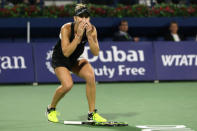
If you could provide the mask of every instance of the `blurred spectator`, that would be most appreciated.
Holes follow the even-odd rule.
[[[31,5],[40,4],[40,0],[24,0],[24,3]]]
[[[132,38],[128,33],[128,22],[126,20],[122,20],[120,23],[119,27],[119,31],[114,34],[114,35],[113,41],[132,41],[133,39],[134,42],[138,42],[139,40],[139,38],[138,37],[134,37],[132,40]]]
[[[178,23],[176,22],[171,22],[169,28],[169,32],[170,33],[166,34],[165,39],[167,41],[172,41],[179,42],[185,40],[184,36],[179,33],[178,32],[179,26],[178,28]]]
[[[153,6],[158,3],[159,3],[158,0],[139,0],[139,4],[143,4],[149,6]],[[161,1],[166,2],[164,0]]]

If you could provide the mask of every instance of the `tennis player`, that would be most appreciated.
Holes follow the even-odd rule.
[[[55,71],[56,76],[60,80],[61,84],[56,90],[51,103],[47,108],[47,116],[49,121],[54,122],[58,122],[56,107],[58,103],[64,96],[73,86],[73,82],[70,71],[72,72],[86,81],[86,94],[88,102],[89,107],[88,118],[89,121],[102,122],[106,122],[107,120],[99,115],[95,107],[95,102],[96,88],[94,72],[92,67],[90,63],[85,59],[83,55],[85,43],[88,42],[91,51],[93,55],[98,56],[99,52],[99,46],[97,38],[97,32],[95,27],[90,22],[90,16],[89,12],[87,8],[84,4],[77,4],[75,8],[75,14],[73,23],[67,23],[62,26],[60,34],[60,38],[55,47],[54,47],[52,59],[52,65]]]

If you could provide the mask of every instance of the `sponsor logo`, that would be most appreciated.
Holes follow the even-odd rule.
[[[144,76],[146,71],[147,70],[143,67],[127,67],[124,65],[118,65],[117,69],[114,67],[108,67],[107,65],[103,65],[103,66],[98,68],[94,68],[95,75],[98,76],[106,76],[111,79],[112,78],[115,76],[115,72],[118,72],[116,73],[120,76],[126,75],[127,76],[139,76],[137,75],[142,76]]]
[[[167,67],[176,66],[197,66],[197,55],[193,54],[188,54],[190,55],[161,55],[161,59],[162,59],[163,66],[169,66]]]
[[[126,75],[127,76],[144,76],[146,72],[146,69],[143,67],[128,67],[124,65],[124,62],[145,62],[144,51],[142,50],[121,50],[116,46],[110,46],[112,47],[108,50],[100,50],[99,55],[100,56],[95,56],[91,55],[90,48],[89,46],[85,46],[84,53],[84,55],[89,62],[93,64],[98,63],[103,63],[102,66],[101,66],[94,68],[95,75],[98,76],[105,76],[111,79],[117,74],[120,76]],[[45,64],[48,70],[53,74],[55,74],[54,70],[51,65],[53,50],[50,50],[46,52],[46,60]],[[105,63],[106,63],[111,63],[112,65],[113,66],[105,65]],[[113,65],[113,63],[120,63],[117,65]]]
[[[90,47],[88,47],[86,46],[84,51],[85,57],[86,55],[89,62],[94,62],[98,60],[99,60],[104,63],[109,62],[143,62],[145,61],[144,52],[143,50],[128,50],[126,51],[118,49],[118,47],[116,46],[111,46],[111,50],[104,50],[106,51],[100,50],[99,55],[100,56],[93,56],[91,57],[87,54],[89,54]]]
[[[2,73],[2,70],[13,70],[26,69],[27,67],[25,63],[25,60],[23,56],[0,56],[0,73]]]
[[[52,57],[53,51],[54,50],[49,50],[48,52],[47,50],[46,56],[46,60],[45,64],[48,70],[53,74],[55,74],[54,70],[51,64]]]
[[[111,78],[115,77],[115,74],[117,74],[120,76],[125,76],[123,75],[130,76],[144,76],[146,72],[146,69],[143,67],[128,67],[124,65],[125,61],[126,63],[131,62],[129,63],[136,62],[145,62],[144,51],[142,50],[121,50],[116,46],[111,46],[111,48],[107,50],[100,50],[99,55],[100,56],[96,56],[90,55],[90,47],[85,46],[84,54],[90,63],[98,63],[100,60],[102,66],[100,66],[96,68],[94,68],[95,75],[98,76],[105,76],[111,79]],[[111,66],[107,65],[105,65],[105,63],[109,63],[113,64]],[[114,63],[119,63],[117,64]]]

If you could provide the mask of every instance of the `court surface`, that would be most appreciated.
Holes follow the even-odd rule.
[[[33,85],[0,85],[0,131],[102,131],[141,131],[134,126],[139,125],[185,125],[193,130],[197,130],[197,82],[164,82],[162,83],[109,83],[97,84],[97,107],[100,114],[108,119],[108,120],[128,122],[129,126],[127,127],[106,127],[66,125],[60,124],[49,123],[45,116],[45,111],[52,98],[54,92],[57,86],[56,84],[32,86]],[[61,120],[86,120],[88,109],[85,92],[85,84],[74,84],[73,88],[63,99],[58,105],[57,109],[61,114],[59,118]]]

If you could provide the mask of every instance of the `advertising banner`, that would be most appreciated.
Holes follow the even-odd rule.
[[[160,80],[197,80],[197,43],[193,42],[177,42],[179,43],[173,42],[156,42],[155,44],[154,42],[155,49],[157,77]]]
[[[154,80],[155,78],[155,73],[154,58],[152,44],[151,42],[141,42],[137,43],[129,42],[100,42],[100,51],[99,56],[93,56],[88,45],[85,49],[85,52],[90,63],[93,65],[95,73],[96,79],[98,81],[131,81],[150,80]]]
[[[51,64],[53,49],[53,45],[54,47],[55,43],[49,44],[51,43],[34,43],[33,46],[34,56],[35,62],[36,82],[40,82],[43,83],[41,82],[47,83],[54,82],[58,82],[58,80],[56,76],[55,75],[54,69],[53,69]]]
[[[96,77],[96,81],[100,82],[127,81],[141,81],[164,80],[197,80],[197,44],[194,42],[177,42],[179,43],[171,42],[156,42],[153,44],[150,42],[140,42],[136,43],[128,42],[99,42],[100,48],[99,56],[93,56],[90,49],[88,42],[86,46],[85,45],[84,54],[85,58],[90,62],[93,68]],[[34,43],[33,45],[27,44],[16,44],[6,43],[0,45],[0,83],[29,83],[33,82],[46,83],[50,83],[59,82],[55,74],[51,64],[54,43]],[[72,74],[73,80],[75,82],[83,82],[84,80],[75,75]]]
[[[84,54],[86,58],[92,65],[93,66],[96,78],[96,81],[128,81],[149,80],[153,80],[155,79],[154,62],[154,58],[153,54],[152,43],[144,42],[139,43],[123,42],[100,42],[100,51],[99,56],[93,56],[87,43],[86,48],[85,46]],[[56,82],[58,81],[54,73],[54,71],[51,65],[52,52],[53,46],[56,44],[43,43],[37,44],[39,43],[33,45],[34,49],[34,50],[36,70],[36,78],[38,82]],[[83,80],[75,75],[73,75],[73,81],[78,82],[82,82]]]
[[[0,83],[32,83],[35,81],[34,76],[34,68],[32,54],[32,49],[31,45],[27,44],[19,44],[3,43],[5,44],[0,44]]]
[[[53,48],[55,45],[55,43],[34,43],[33,46],[35,62],[36,81],[40,83],[50,83],[59,82],[59,81],[56,76],[53,68],[51,63],[52,59]],[[73,81],[78,82],[84,81],[82,79],[76,76],[72,75],[73,79]]]

